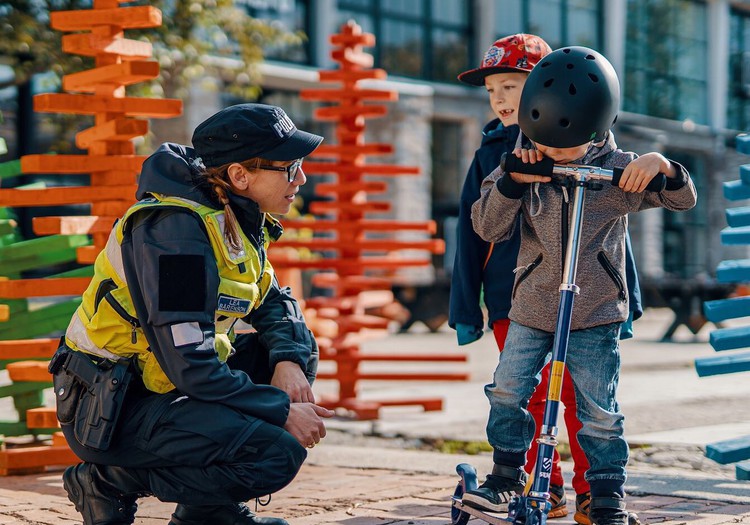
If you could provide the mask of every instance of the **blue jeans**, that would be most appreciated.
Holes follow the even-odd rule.
[[[572,331],[570,335],[566,363],[573,381],[577,402],[577,416],[583,426],[576,436],[591,465],[584,478],[592,484],[592,493],[598,480],[608,484],[624,484],[626,477],[625,467],[628,460],[628,446],[623,436],[623,416],[620,412],[616,397],[620,366],[619,339],[620,322],[587,329]],[[535,434],[535,424],[527,408],[530,397],[540,381],[540,372],[550,357],[554,340],[554,334],[511,322],[504,350],[500,353],[492,384],[486,385],[485,391],[491,406],[487,430],[489,442],[501,456],[516,455],[524,457]]]

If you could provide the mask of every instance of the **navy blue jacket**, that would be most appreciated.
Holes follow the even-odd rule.
[[[482,296],[488,312],[488,325],[490,329],[494,321],[507,318],[511,304],[511,294],[515,276],[512,270],[515,269],[520,243],[520,232],[517,226],[511,237],[506,241],[494,244],[486,242],[474,232],[471,219],[471,206],[479,199],[481,182],[499,165],[502,154],[514,150],[520,128],[516,125],[505,128],[497,118],[485,125],[481,147],[476,152],[466,177],[461,195],[457,231],[457,246],[452,276],[450,297],[449,326],[455,329],[458,323],[478,327],[484,327],[484,316],[479,302]],[[635,262],[628,239],[626,247],[626,275],[631,311],[635,320],[642,315],[641,297]]]

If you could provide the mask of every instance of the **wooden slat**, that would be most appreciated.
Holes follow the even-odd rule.
[[[38,235],[47,235],[58,234],[67,235],[101,233],[107,233],[111,230],[116,217],[80,216],[50,216],[48,217],[33,217],[32,224],[34,233]]]
[[[355,91],[342,89],[310,89],[300,91],[299,95],[301,99],[306,100],[338,101],[343,100],[375,100],[394,101],[398,100],[398,93],[394,91],[390,91],[373,89],[364,89]]]
[[[76,145],[82,149],[88,149],[95,141],[127,141],[139,136],[147,135],[148,131],[148,122],[145,120],[139,120],[128,118],[117,118],[97,126],[91,127],[76,134]]]
[[[699,358],[694,361],[696,371],[699,377],[732,373],[750,371],[750,353],[733,354],[713,357]]]
[[[724,197],[729,200],[742,200],[750,198],[750,185],[746,185],[740,179],[735,181],[730,181],[722,183]]]
[[[8,298],[13,299],[33,297],[46,297],[60,295],[82,295],[90,281],[90,278],[73,278],[63,279],[42,278],[38,279],[25,279],[0,281],[0,298]]]
[[[6,360],[11,359],[24,359],[51,358],[57,349],[60,342],[59,338],[42,338],[38,339],[33,339],[6,341],[0,341],[0,359]]]
[[[156,99],[129,97],[117,98],[95,95],[77,94],[47,93],[34,96],[34,110],[38,112],[69,113],[87,115],[93,115],[100,113],[123,114],[123,116],[157,118],[173,118],[181,115],[183,104],[181,99]]]
[[[6,367],[10,379],[14,382],[24,382],[28,381],[39,382],[52,382],[52,375],[47,371],[48,363],[35,361],[19,361],[21,362],[9,363]]]
[[[737,227],[750,226],[750,205],[745,207],[730,208],[725,211],[727,223],[730,227]]]
[[[709,341],[714,350],[719,351],[729,350],[750,347],[750,326],[745,326],[741,327],[723,328],[712,331],[709,336]]]
[[[140,172],[143,163],[148,156],[136,155],[126,155],[122,156],[110,155],[27,155],[21,158],[21,166],[24,174],[48,173],[71,174],[122,170]]]
[[[67,91],[96,93],[97,88],[104,84],[119,86],[126,86],[157,78],[159,74],[159,63],[152,61],[131,61],[94,68],[76,73],[68,74],[63,77],[63,89]]]
[[[750,281],[750,259],[745,259],[743,260],[729,260],[720,262],[717,268],[717,280],[722,283],[738,283]]]
[[[121,28],[139,29],[156,27],[162,24],[162,15],[160,10],[152,6],[137,6],[109,9],[100,9],[57,11],[50,13],[50,26],[55,29],[66,32],[92,30],[95,26],[115,26]]]
[[[150,58],[153,54],[153,47],[151,43],[137,40],[100,35],[92,33],[78,33],[62,36],[62,50],[66,53],[95,57],[101,55],[115,55],[124,60],[141,60]]]
[[[336,173],[343,175],[370,175],[387,176],[418,175],[420,172],[419,167],[413,166],[401,166],[389,164],[377,164],[371,163],[358,165],[346,164],[339,164],[311,161],[307,161],[303,164],[304,174],[318,175]]]
[[[750,297],[738,297],[721,300],[707,301],[703,303],[703,310],[707,320],[715,323],[730,319],[734,319],[747,316],[750,316]]]
[[[711,443],[706,445],[705,456],[721,464],[726,464],[744,460],[750,459],[750,435],[737,438]]]
[[[41,407],[39,408],[30,409],[26,411],[27,419],[27,426],[30,428],[59,428],[59,423],[57,419],[55,408],[45,407]]]
[[[301,219],[283,219],[282,223],[285,228],[309,228],[319,231],[333,230],[334,231],[345,231],[349,232],[354,231],[376,231],[380,232],[385,231],[424,231],[432,234],[436,234],[437,228],[435,221],[419,221],[413,222],[405,221],[365,219],[346,223],[322,219],[315,219],[314,221]]]
[[[750,227],[743,227],[735,228],[729,227],[723,229],[721,232],[721,243],[725,245],[739,245],[750,244]]]
[[[80,460],[67,446],[59,447],[39,446],[41,447],[29,447],[8,449],[0,451],[0,475],[19,474],[35,471],[40,472],[45,470],[47,466],[54,465],[69,465],[78,463]]]
[[[137,186],[133,186],[79,187],[63,187],[47,188],[39,190],[26,190],[8,189],[0,190],[0,203],[9,206],[49,206],[85,203],[114,200],[133,200]]]

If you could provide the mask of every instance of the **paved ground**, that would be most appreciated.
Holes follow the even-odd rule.
[[[258,510],[259,514],[283,516],[293,525],[318,525],[337,523],[348,525],[442,525],[450,523],[449,499],[457,484],[455,465],[466,461],[476,467],[481,479],[491,466],[491,456],[438,453],[434,450],[447,447],[454,441],[483,443],[487,404],[481,389],[493,370],[496,350],[489,335],[470,347],[456,348],[454,334],[447,329],[435,334],[417,332],[374,340],[364,348],[369,352],[394,352],[467,353],[467,364],[373,364],[367,369],[405,371],[410,369],[465,370],[472,374],[469,382],[367,382],[361,388],[361,399],[401,399],[435,397],[444,399],[444,411],[425,413],[413,407],[385,408],[376,422],[359,422],[340,418],[329,422],[329,436],[312,451],[296,482],[274,496],[269,505]],[[627,418],[626,431],[633,449],[627,486],[629,507],[648,523],[666,522],[699,525],[750,523],[750,483],[734,480],[734,466],[717,464],[702,455],[706,443],[750,434],[747,401],[750,389],[747,373],[698,379],[692,366],[693,358],[714,353],[705,342],[710,326],[696,338],[680,330],[673,345],[655,342],[669,323],[668,311],[650,311],[646,319],[636,324],[637,338],[624,344],[620,400]],[[37,475],[0,477],[0,524],[80,524],[80,519],[62,490],[59,470]],[[142,501],[136,523],[144,525],[166,525],[173,506],[150,498]],[[335,383],[321,382],[315,386],[318,395],[335,393]],[[572,524],[570,516],[550,523]],[[570,479],[571,465],[565,461],[566,479]]]

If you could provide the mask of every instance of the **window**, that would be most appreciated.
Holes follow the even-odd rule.
[[[469,0],[412,0],[405,2],[401,0],[338,0],[339,26],[349,20],[353,20],[362,27],[363,31],[373,33],[377,40],[377,47],[369,50],[374,56],[376,66],[383,68],[390,74],[454,84],[457,74],[470,68],[474,60],[469,56],[471,33]]]
[[[747,130],[750,123],[750,13],[744,11],[732,10],[730,16],[729,55],[729,86],[727,116],[727,128],[743,131]]]
[[[496,39],[512,34],[522,32],[535,34],[541,37],[554,49],[567,45],[581,45],[601,50],[602,42],[602,0],[506,0],[496,3],[494,26],[497,30]]]
[[[461,122],[435,120],[432,125],[432,149],[431,153],[433,170],[432,177],[432,217],[436,220],[438,228],[437,237],[446,239],[446,253],[442,255],[433,255],[433,262],[436,268],[445,269],[449,274],[455,252],[455,232],[456,224],[455,219],[458,215],[460,196],[465,173],[465,169],[462,165],[462,126]]]
[[[674,120],[690,120],[701,125],[708,122],[707,83],[707,16],[705,4],[689,0],[628,0],[627,40],[628,44],[624,84],[624,110]]]
[[[664,270],[669,274],[684,278],[689,278],[704,271],[708,266],[708,199],[699,198],[695,207],[687,211],[676,212],[664,210],[663,248],[664,260]],[[706,169],[703,159],[699,156],[682,151],[665,151],[665,156],[685,166],[692,178],[698,195],[706,195]]]
[[[249,15],[257,19],[280,25],[290,32],[301,32],[310,36],[309,9],[309,0],[235,0],[236,5],[245,7]],[[265,58],[270,59],[305,64],[309,64],[311,60],[310,55],[309,42],[313,39],[308,37],[302,45],[292,45],[281,43],[269,48],[264,49]]]

